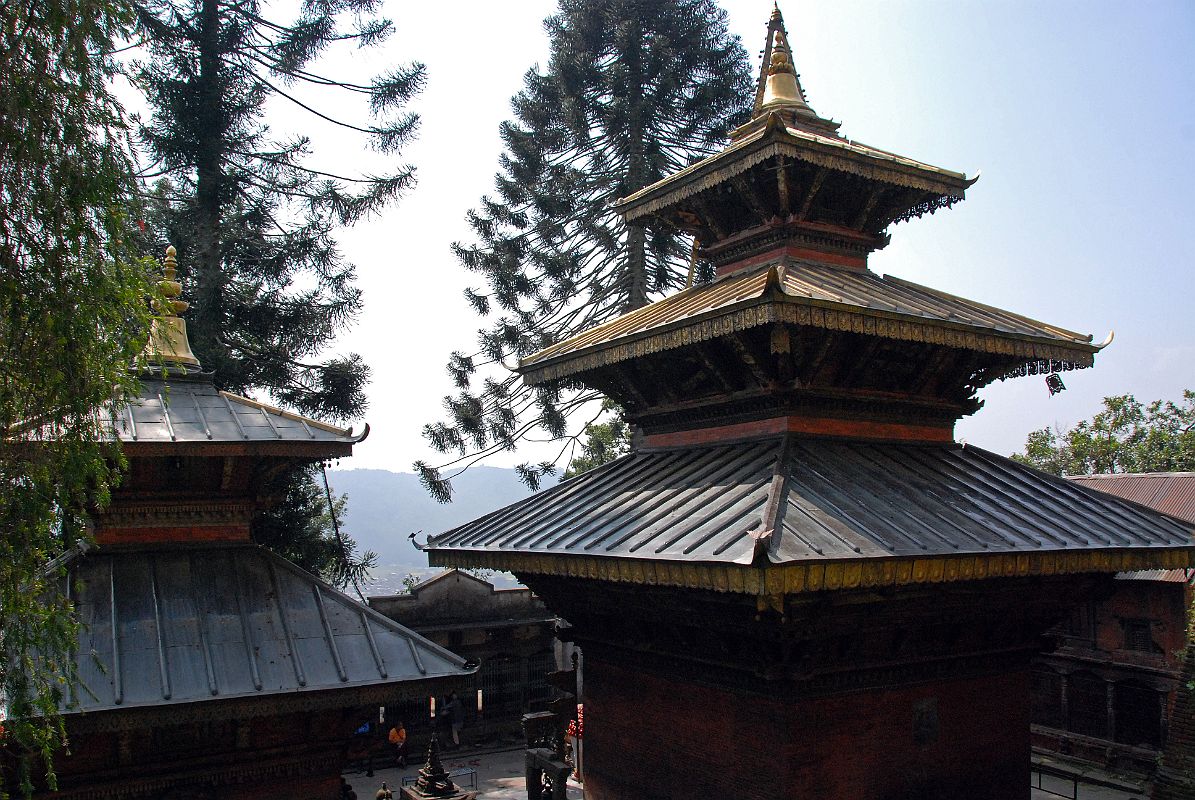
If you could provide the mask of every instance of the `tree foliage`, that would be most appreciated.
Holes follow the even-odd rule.
[[[603,410],[608,414],[604,421],[597,421],[587,424],[583,430],[579,441],[581,452],[572,457],[564,474],[565,479],[571,478],[614,460],[629,451],[631,440],[631,431],[619,408],[607,400],[603,405]]]
[[[252,523],[253,539],[306,570],[341,588],[353,586],[360,595],[360,586],[377,562],[377,555],[370,550],[359,554],[356,542],[340,526],[347,507],[348,495],[332,496],[321,464],[314,464],[298,472],[297,478],[287,475],[276,478],[270,492],[280,498],[280,502],[258,515]]]
[[[81,513],[106,501],[120,465],[119,450],[102,442],[103,411],[117,395],[134,390],[128,367],[143,347],[149,313],[150,271],[131,254],[125,205],[134,194],[123,112],[109,92],[112,42],[122,36],[131,14],[120,2],[37,1],[6,5],[0,33],[0,73],[5,77],[0,99],[0,718],[4,717],[1,747],[22,756],[17,787],[0,778],[0,796],[7,790],[31,791],[29,763],[40,757],[46,765],[65,737],[58,710],[63,685],[72,678],[76,637],[68,600],[55,590],[64,573],[53,561],[87,539]]]
[[[508,449],[530,437],[567,437],[570,415],[595,398],[597,394],[559,387],[527,388],[509,373],[495,368],[644,304],[684,285],[692,243],[673,230],[627,227],[607,205],[721,148],[728,128],[747,114],[751,100],[746,52],[727,29],[725,13],[711,0],[561,0],[559,12],[544,23],[552,44],[547,69],[532,68],[525,76],[523,90],[512,99],[514,118],[500,126],[504,146],[494,192],[468,214],[476,241],[453,245],[458,261],[484,279],[484,285],[465,294],[485,323],[475,353],[453,352],[448,368],[460,395],[444,398],[449,420],[425,426],[424,435],[439,452],[457,454],[454,465]],[[421,462],[415,465],[425,485],[440,500],[450,499],[451,486],[438,469]],[[533,487],[554,463],[521,466],[523,478]]]
[[[1024,454],[1013,454],[1014,459],[1057,475],[1072,475],[1195,470],[1195,391],[1186,389],[1180,402],[1158,400],[1145,405],[1130,394],[1105,397],[1101,411],[1066,431],[1045,428],[1029,433]]]
[[[386,41],[394,26],[379,14],[380,0],[308,0],[294,6],[294,18],[272,16],[264,3],[215,0],[144,0],[138,7],[138,24],[148,52],[130,70],[153,110],[139,134],[149,158],[142,176],[158,179],[151,193],[150,230],[179,247],[181,274],[192,302],[188,320],[193,350],[221,388],[241,394],[263,389],[279,402],[316,417],[344,420],[362,415],[369,369],[356,353],[320,359],[340,331],[353,320],[362,305],[353,266],[344,261],[332,236],[339,225],[350,225],[382,208],[414,183],[413,168],[404,164],[363,176],[340,176],[310,165],[311,141],[306,135],[277,135],[262,120],[269,101],[298,106],[383,154],[396,154],[417,128],[418,118],[402,107],[424,85],[424,67],[418,63],[401,66],[368,82],[337,80],[313,71],[313,63],[332,46],[374,47]],[[260,540],[326,578],[342,584],[365,569],[368,559],[332,562],[355,551],[350,539],[344,548],[333,546],[316,500],[322,489],[302,470],[287,477],[280,506],[253,527]],[[322,101],[354,99],[371,122],[345,122],[319,111],[308,94]],[[290,524],[290,542],[282,543],[280,522]]]

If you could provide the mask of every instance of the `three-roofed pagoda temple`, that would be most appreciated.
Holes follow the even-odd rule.
[[[779,10],[772,15],[753,119],[733,133],[728,148],[617,203],[630,225],[668,224],[694,233],[718,277],[555,345],[521,362],[523,380],[535,385],[563,382],[597,388],[622,404],[638,432],[631,454],[429,541],[433,564],[511,569],[569,623],[585,654],[585,794],[598,800],[680,797],[1008,800],[1029,795],[1029,660],[1044,633],[1073,602],[1102,590],[1118,570],[1188,566],[1195,560],[1191,526],[1137,505],[1093,492],[952,439],[954,422],[979,408],[976,391],[996,379],[1090,367],[1100,347],[1088,336],[871,271],[867,255],[888,243],[888,226],[961,202],[972,179],[841,137],[837,124],[812,111],[797,77]]]
[[[148,347],[151,370],[141,376],[141,393],[111,409],[111,435],[119,441],[129,467],[109,506],[92,516],[96,548],[68,557],[63,585],[80,619],[76,676],[62,704],[70,746],[54,757],[59,790],[36,795],[49,798],[186,798],[192,800],[282,797],[340,800],[340,777],[353,730],[377,717],[379,705],[444,692],[472,672],[462,659],[360,603],[250,540],[250,522],[258,510],[271,504],[270,477],[313,461],[349,455],[361,435],[219,390],[189,348],[172,247],[167,252],[164,290],[172,306],[156,321]]]

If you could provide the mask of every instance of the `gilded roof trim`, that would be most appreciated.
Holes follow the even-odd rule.
[[[638,560],[587,556],[469,550],[432,549],[428,556],[432,566],[467,568],[479,567],[514,572],[635,584],[712,590],[718,592],[757,595],[799,594],[824,590],[859,589],[946,583],[986,579],[1088,573],[1112,573],[1151,569],[1182,569],[1195,567],[1195,551],[1186,547],[987,554],[909,558],[843,560],[817,563],[758,566]]]
[[[543,357],[551,348],[524,361],[518,369],[527,383],[535,384],[557,379],[777,322],[946,346],[1025,359],[1027,363],[1014,370],[1012,374],[1032,374],[1091,367],[1098,348],[1089,344],[987,330],[945,320],[927,320],[902,314],[810,298],[787,295],[782,298],[754,297],[654,328],[558,355]]]

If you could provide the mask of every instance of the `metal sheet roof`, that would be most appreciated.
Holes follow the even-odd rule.
[[[1161,512],[1195,523],[1195,472],[1163,472],[1154,473],[1103,474],[1069,477],[1070,481],[1147,506]]]
[[[875,444],[789,437],[742,443],[636,452],[473,522],[430,539],[430,551],[471,551],[710,563],[781,564],[901,557],[1192,547],[1194,530],[1178,521],[1035,470],[977,448],[951,445]]]
[[[1189,569],[1159,569],[1157,570],[1143,570],[1118,573],[1115,577],[1120,580],[1151,581],[1169,583],[1187,583],[1195,579],[1195,570]]]
[[[267,550],[249,545],[203,548],[89,553],[70,561],[68,580],[81,624],[78,666],[79,681],[63,710],[89,712],[240,697],[280,695],[458,676],[471,672],[457,656],[353,600]]]
[[[988,334],[1020,338],[1073,349],[1077,353],[1089,354],[1099,349],[1090,344],[1092,337],[902,280],[864,270],[790,260],[781,265],[769,264],[728,274],[711,283],[685,290],[541,350],[520,362],[524,372],[586,351],[597,350],[653,334],[676,325],[703,323],[721,314],[768,298],[768,277],[770,268],[777,268],[782,301],[877,316],[903,318],[920,323],[952,326]],[[721,329],[716,325],[708,325],[713,336]]]
[[[351,431],[291,413],[257,401],[219,390],[208,380],[177,380],[143,379],[140,394],[115,409],[115,422],[111,432],[123,442],[271,442],[275,441],[356,443],[364,436],[353,436]]]

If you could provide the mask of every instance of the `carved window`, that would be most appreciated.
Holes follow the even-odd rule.
[[[479,686],[484,692],[484,706],[487,716],[492,714],[500,716],[522,714],[522,702],[525,678],[520,668],[520,661],[512,656],[500,655],[483,660],[479,672]]]
[[[1145,619],[1132,619],[1123,621],[1124,633],[1124,649],[1147,653],[1160,653],[1161,649],[1154,644],[1152,637],[1152,626],[1150,621]]]
[[[1032,674],[1031,705],[1032,723],[1058,729],[1064,728],[1062,700],[1062,677],[1052,669],[1042,666],[1036,666]]]
[[[1128,745],[1161,750],[1162,740],[1162,694],[1150,688],[1130,683],[1120,683],[1115,686],[1114,693],[1115,728],[1115,741]]]
[[[1094,603],[1086,603],[1072,608],[1070,616],[1054,631],[1069,638],[1090,641],[1094,639],[1095,628],[1094,624],[1095,614],[1095,608]]]
[[[528,705],[531,712],[547,710],[549,701],[553,698],[554,691],[547,681],[547,674],[557,669],[554,653],[550,651],[545,651],[531,656],[528,660],[528,678],[527,682],[529,690]]]
[[[1068,729],[1077,734],[1104,739],[1108,738],[1108,707],[1107,684],[1102,678],[1091,673],[1081,672],[1068,676],[1068,704],[1069,720]]]

